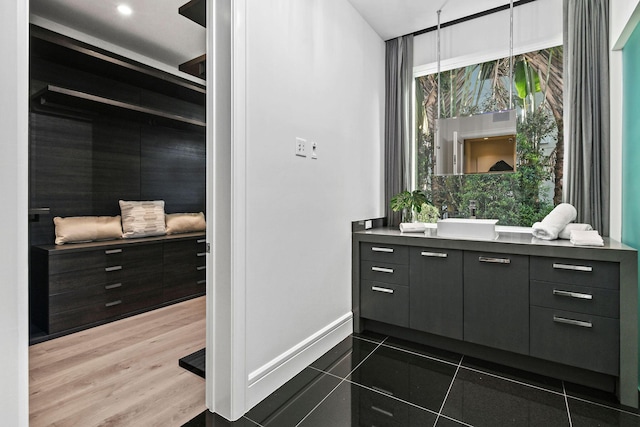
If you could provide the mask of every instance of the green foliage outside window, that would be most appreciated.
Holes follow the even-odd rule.
[[[520,55],[514,58],[513,104],[518,114],[516,143],[517,147],[516,173],[434,176],[434,134],[437,111],[437,74],[428,75],[416,78],[417,137],[418,141],[416,164],[418,186],[441,214],[445,212],[451,217],[468,215],[469,200],[476,200],[476,214],[478,218],[497,218],[502,225],[530,226],[543,218],[561,201],[562,187],[562,164],[564,147],[562,133],[562,47],[556,47]],[[441,73],[440,82],[441,94],[441,118],[477,114],[482,112],[503,110],[509,108],[509,59],[501,59]]]

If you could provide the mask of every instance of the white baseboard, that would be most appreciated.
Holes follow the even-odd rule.
[[[261,367],[250,373],[248,377],[248,388],[246,398],[246,407],[247,411],[264,399],[314,361],[339,343],[353,332],[353,314],[349,312],[334,321]]]

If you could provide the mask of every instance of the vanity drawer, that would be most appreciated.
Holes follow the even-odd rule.
[[[535,281],[530,281],[530,304],[532,305],[580,313],[589,314],[613,318],[619,318],[619,291],[591,287]]]
[[[361,279],[388,283],[392,283],[404,285],[408,285],[408,277],[409,269],[408,265],[394,264],[372,261],[361,261]]]
[[[407,327],[409,326],[409,290],[408,286],[399,285],[366,280],[361,281],[361,295],[360,308],[362,317],[386,323]]]
[[[530,313],[531,317],[530,355],[535,357],[616,376],[619,375],[619,320],[599,316],[563,311],[540,307],[531,307]]]
[[[613,289],[619,289],[619,264],[611,262],[584,260],[540,257],[531,257],[531,279],[533,280],[581,285]]]
[[[377,261],[382,262],[398,264],[408,264],[408,247],[400,245],[392,245],[372,243],[361,243],[360,248],[360,258],[363,260]]]

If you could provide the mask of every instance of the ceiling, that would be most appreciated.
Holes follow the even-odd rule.
[[[206,49],[206,29],[177,13],[179,8],[189,0],[30,0],[31,13],[156,60],[176,68],[180,64],[203,54]],[[446,22],[499,6],[509,4],[509,0],[348,0],[381,37],[385,40],[437,25],[437,10],[441,10],[441,22]],[[122,3],[127,3],[133,10],[133,14],[127,17],[120,15],[115,8]]]
[[[437,11],[441,10],[441,23],[447,22],[500,6],[508,5],[510,0],[348,0],[383,40],[387,40],[437,25]]]
[[[206,29],[178,13],[178,8],[189,0],[30,0],[30,9],[31,13],[156,60],[176,68],[182,63],[204,54],[206,50]],[[117,12],[117,6],[124,3],[129,5],[134,12],[129,16],[123,16]]]

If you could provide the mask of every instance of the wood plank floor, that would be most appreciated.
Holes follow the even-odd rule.
[[[205,297],[201,297],[108,324],[31,346],[29,350],[30,358],[30,427],[100,426],[180,426],[205,410],[205,380],[178,366],[178,359],[205,347]]]

